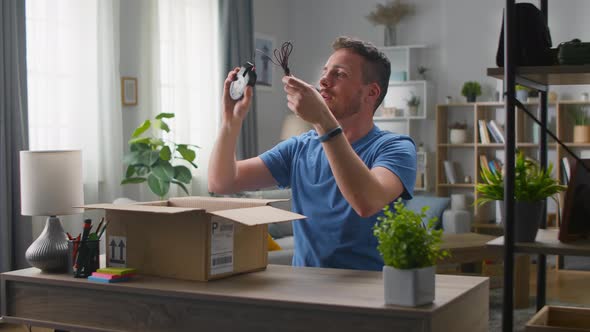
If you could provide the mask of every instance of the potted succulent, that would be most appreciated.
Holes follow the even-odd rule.
[[[187,144],[179,144],[169,141],[164,141],[162,133],[170,131],[169,126],[164,120],[174,118],[174,113],[160,113],[152,120],[146,120],[134,131],[129,142],[130,152],[124,156],[124,163],[128,165],[125,176],[121,183],[122,185],[147,182],[151,191],[161,199],[167,195],[171,183],[178,185],[188,196],[188,191],[186,187],[192,181],[192,173],[188,166],[197,167],[195,163],[196,154],[195,149],[199,146]],[[146,135],[151,127],[153,135]],[[182,161],[185,165],[178,165],[177,161]]]
[[[452,124],[451,123],[450,127],[449,143],[454,144],[461,144],[466,142],[467,140],[467,124],[464,122],[456,122]]]
[[[559,182],[551,176],[553,165],[550,163],[546,170],[543,170],[538,163],[530,159],[526,158],[522,152],[518,152],[516,157],[515,164],[514,196],[515,204],[515,232],[514,236],[516,242],[534,242],[541,220],[547,197],[550,197],[555,200],[554,195],[566,189],[567,187],[559,184]],[[486,203],[494,201],[501,201],[500,206],[502,206],[504,198],[504,179],[501,171],[491,171],[483,166],[481,169],[481,182],[475,187],[480,196],[475,203],[481,206]]]
[[[430,303],[434,300],[435,290],[435,264],[439,259],[449,256],[449,252],[440,249],[442,230],[434,230],[438,218],[434,217],[428,220],[428,226],[424,226],[423,222],[426,218],[428,207],[424,207],[420,213],[407,209],[401,199],[394,203],[394,212],[390,209],[388,204],[384,209],[384,216],[378,218],[378,222],[373,226],[374,234],[378,240],[378,249],[384,260],[383,274],[385,303],[406,306],[417,306]]]
[[[590,119],[588,116],[585,108],[581,106],[572,106],[575,107],[569,113],[574,123],[573,138],[573,143],[586,143],[590,142]]]
[[[481,90],[481,86],[478,82],[472,81],[468,81],[463,84],[462,91],[462,95],[466,97],[467,102],[475,102],[477,97],[481,95],[482,91]]]
[[[413,12],[413,8],[410,4],[403,3],[400,0],[390,1],[386,4],[377,4],[375,11],[371,12],[366,18],[374,25],[382,25],[385,27],[384,42],[384,46],[391,46],[395,45],[396,39],[396,33],[395,26],[406,16]]]
[[[418,108],[420,104],[420,97],[415,95],[412,91],[411,94],[409,98],[405,100],[408,107],[408,115],[411,116],[416,116],[418,113]]]

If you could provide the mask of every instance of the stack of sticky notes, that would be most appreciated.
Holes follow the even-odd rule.
[[[136,269],[132,268],[124,268],[108,267],[99,269],[95,272],[92,273],[92,275],[88,277],[88,280],[99,282],[110,283],[120,282],[127,281],[136,274]]]

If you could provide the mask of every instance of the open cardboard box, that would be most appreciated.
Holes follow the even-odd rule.
[[[533,316],[526,325],[526,332],[579,332],[590,331],[590,309],[586,308],[582,308],[559,306],[545,306]]]
[[[263,270],[267,265],[267,224],[306,218],[305,216],[273,207],[269,204],[283,200],[199,197],[182,197],[163,201],[139,203],[128,205],[102,204],[83,205],[84,209],[105,209],[105,219],[109,222],[106,235],[107,266],[134,267],[142,274],[189,280],[204,281],[227,277],[235,274]]]

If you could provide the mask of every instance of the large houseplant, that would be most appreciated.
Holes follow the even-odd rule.
[[[402,201],[398,200],[394,204],[394,211],[390,209],[388,204],[384,209],[384,216],[378,218],[379,222],[374,225],[374,234],[378,240],[378,250],[384,259],[383,275],[386,304],[392,304],[410,306],[416,306],[432,302],[434,298],[434,287],[435,265],[438,260],[449,255],[447,251],[440,249],[442,230],[435,230],[436,217],[429,219],[426,226],[422,223],[426,218],[428,207],[424,207],[420,213],[407,209]]]
[[[169,191],[171,183],[178,185],[188,196],[188,191],[185,185],[191,184],[192,176],[191,170],[186,165],[196,168],[195,160],[196,156],[195,148],[199,146],[187,144],[179,144],[169,141],[165,141],[162,137],[164,132],[170,132],[169,127],[165,120],[173,118],[174,113],[160,113],[152,120],[146,120],[134,131],[129,142],[130,152],[125,155],[124,162],[127,166],[126,175],[120,184],[129,184],[146,182],[151,191],[161,199],[165,197]],[[184,163],[185,165],[178,165],[178,161]]]
[[[565,190],[567,187],[559,184],[559,182],[551,176],[553,165],[550,163],[547,169],[543,169],[538,163],[533,160],[526,158],[521,151],[517,153],[515,164],[514,194],[515,206],[515,241],[520,242],[534,242],[541,221],[542,213],[546,202],[546,198],[550,197],[555,200],[555,194]],[[502,171],[492,171],[482,166],[481,173],[481,181],[476,188],[479,194],[479,198],[474,202],[479,205],[494,201],[504,201],[504,179]]]

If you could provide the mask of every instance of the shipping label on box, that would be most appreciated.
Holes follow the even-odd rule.
[[[226,220],[216,216],[211,217],[211,236],[210,275],[216,275],[224,273],[233,272],[233,263],[234,257],[233,253],[234,241],[234,224],[232,221]]]

